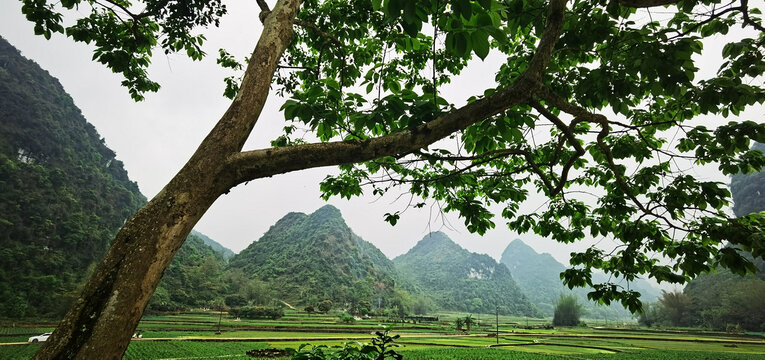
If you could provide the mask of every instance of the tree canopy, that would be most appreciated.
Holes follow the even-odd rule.
[[[538,234],[568,243],[592,237],[609,239],[617,244],[611,252],[594,247],[573,255],[563,280],[570,286],[593,286],[590,296],[605,303],[618,300],[634,311],[640,309],[639,293],[624,285],[592,283],[592,268],[630,280],[645,274],[661,282],[681,283],[718,265],[740,274],[756,269],[737,249],[749,251],[756,257],[764,257],[762,214],[733,218],[725,212],[731,197],[724,183],[695,178],[682,164],[716,164],[724,175],[760,171],[765,159],[760,151],[750,150],[750,141],[765,141],[765,125],[738,116],[745,108],[765,101],[761,78],[765,68],[760,10],[746,0],[727,2],[708,0],[591,1],[537,0],[325,0],[279,0],[272,11],[266,1],[258,0],[265,29],[245,68],[223,49],[218,62],[234,70],[245,69],[241,84],[236,76],[228,79],[231,106],[169,186],[125,225],[84,294],[103,294],[78,303],[65,321],[73,330],[92,308],[110,310],[114,302],[130,307],[130,325],[146,304],[137,282],[153,288],[155,272],[166,265],[191,227],[221,194],[245,181],[313,167],[341,164],[341,174],[326,178],[320,186],[325,196],[355,197],[367,185],[375,195],[401,187],[413,195],[412,207],[436,201],[445,212],[458,212],[471,232],[483,233],[498,222],[489,207],[502,206],[501,219],[513,230]],[[125,76],[124,84],[136,100],[159,87],[146,76],[152,51],[185,52],[194,60],[203,56],[201,27],[215,25],[226,10],[222,1],[106,0],[100,2],[23,0],[26,17],[35,23],[35,31],[47,37],[56,32],[95,45],[94,59]],[[270,87],[287,98],[281,110],[292,123],[271,149],[240,151],[258,119]],[[438,88],[476,62],[491,56],[504,59],[493,79],[477,79],[491,86],[460,105],[441,97]],[[726,39],[716,73],[702,77],[698,62],[709,57],[704,38]],[[55,334],[43,350],[77,344],[91,333],[86,331],[67,343],[64,336]],[[537,210],[518,206],[534,192],[545,194],[549,201]],[[311,144],[293,136],[296,125],[308,126],[322,142]],[[146,274],[136,280],[123,266],[134,259],[147,268]],[[77,7],[82,15],[70,24],[59,12]],[[141,255],[140,245],[157,247],[156,254]],[[97,317],[94,334],[109,326]],[[385,218],[394,225],[402,214],[395,212]],[[723,36],[740,25],[747,30],[728,37]],[[729,120],[721,125],[707,123],[718,116]],[[103,345],[89,339],[93,352]]]

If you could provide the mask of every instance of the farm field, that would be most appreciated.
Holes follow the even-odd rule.
[[[308,314],[288,310],[283,318],[276,320],[238,320],[210,312],[201,312],[161,316],[145,316],[139,326],[142,338],[133,340],[123,359],[256,359],[245,354],[250,350],[298,348],[302,344],[339,346],[347,342],[370,342],[373,332],[381,329],[382,324],[393,325],[393,333],[401,335],[397,351],[407,359],[530,359],[591,359],[595,360],[626,359],[671,360],[675,359],[706,360],[765,360],[765,337],[762,333],[737,335],[693,330],[676,331],[639,328],[635,326],[615,327],[602,326],[546,329],[542,328],[544,321],[500,316],[499,339],[496,338],[496,325],[493,315],[474,315],[476,323],[468,334],[454,330],[452,319],[465,314],[440,314],[439,321],[394,323],[379,319],[362,319],[349,324],[341,323],[336,315]],[[3,324],[0,328],[0,359],[29,359],[40,345],[27,343],[28,337],[52,330],[52,324]]]

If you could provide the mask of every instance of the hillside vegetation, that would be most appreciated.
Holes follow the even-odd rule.
[[[0,316],[11,318],[29,316],[60,316],[73,300],[78,288],[89,276],[91,264],[102,257],[117,230],[146,200],[140,193],[136,184],[129,179],[121,161],[115,158],[116,154],[108,148],[93,126],[89,124],[58,81],[32,61],[25,58],[5,40],[0,38],[0,244]]]
[[[135,183],[130,180],[123,164],[82,114],[57,80],[31,60],[25,58],[12,46],[0,36],[0,245],[0,318],[38,317],[59,318],[69,306],[90,274],[94,265],[105,253],[117,230],[146,200]],[[149,309],[176,309],[200,305],[220,296],[218,291],[224,261],[234,253],[198,232],[194,232],[184,244],[166,272]]]
[[[441,232],[435,232],[427,235],[414,246],[409,252],[394,259],[396,267],[402,275],[409,278],[436,302],[439,308],[456,311],[480,313],[492,313],[498,310],[502,314],[539,317],[539,312],[519,289],[507,267],[498,263],[487,255],[472,253],[462,248]]]
[[[400,293],[396,285],[397,275],[392,263],[375,247],[354,234],[346,224],[337,208],[327,205],[308,215],[300,213],[289,213],[274,225],[259,239],[231,259],[229,265],[232,270],[239,270],[248,277],[267,283],[277,298],[298,304],[315,305],[324,300],[330,300],[336,304],[346,305],[350,308],[371,310],[373,304],[375,308],[404,307],[402,302],[409,298],[408,294]]]

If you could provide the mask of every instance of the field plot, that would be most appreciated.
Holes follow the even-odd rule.
[[[455,330],[452,320],[461,314],[441,314],[438,321],[393,323],[381,318],[356,320],[351,323],[343,323],[336,314],[308,314],[287,310],[283,318],[276,320],[253,320],[237,319],[206,311],[186,314],[145,317],[138,327],[142,335],[142,339],[135,339],[129,346],[124,359],[136,360],[175,359],[256,359],[245,355],[248,350],[297,348],[302,344],[341,346],[347,342],[370,343],[374,331],[381,330],[383,324],[393,326],[393,332],[400,335],[398,351],[407,359],[417,360],[432,359],[477,359],[538,360],[543,359],[646,360],[765,360],[765,337],[759,335],[741,336],[696,330],[686,331],[662,331],[635,328],[567,328],[545,329],[543,320],[531,320],[520,318],[500,317],[499,342],[495,336],[497,324],[493,322],[495,318],[487,315],[475,315],[476,322],[469,333]],[[29,359],[40,345],[26,343],[27,337],[53,329],[40,326],[0,328],[0,359]]]
[[[10,327],[0,327],[0,344],[7,343],[26,342],[28,338],[35,335],[39,335],[43,333],[52,331],[55,328],[51,327],[18,327],[12,326]]]
[[[208,342],[186,341],[136,341],[131,343],[123,359],[128,360],[159,359],[208,359],[220,357],[230,359],[234,356],[238,355],[242,358],[253,359],[245,355],[248,350],[259,349],[263,349],[267,347],[267,343],[257,342]]]

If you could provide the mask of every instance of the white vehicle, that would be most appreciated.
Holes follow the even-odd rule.
[[[35,343],[39,342],[43,342],[47,340],[50,336],[53,333],[49,332],[43,334],[31,337],[28,340],[28,342]]]

